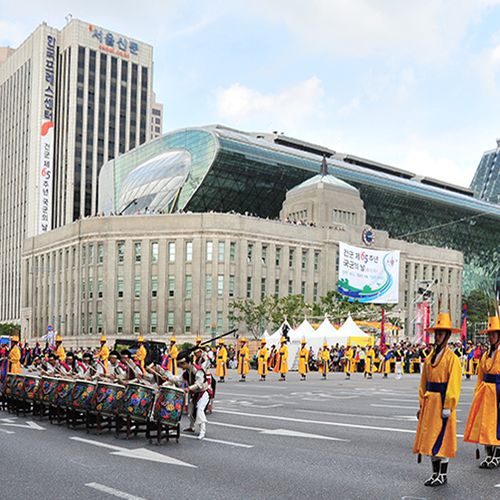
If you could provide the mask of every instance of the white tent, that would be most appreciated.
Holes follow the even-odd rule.
[[[311,341],[315,336],[316,332],[306,317],[301,324],[292,332],[291,331],[289,335],[290,339],[288,346],[288,360],[290,369],[296,369],[298,361],[298,353],[300,349],[301,345],[301,341],[304,337],[310,347]]]
[[[280,339],[282,335],[283,327],[285,324],[288,328],[288,335],[290,335],[291,334],[293,330],[287,320],[285,320],[280,326],[272,335],[267,335],[269,336],[265,337],[267,342],[268,347],[270,347],[274,345],[278,346],[279,344]]]
[[[356,324],[350,315],[349,315],[343,325],[339,329],[337,334],[348,337],[363,337],[361,338],[367,337],[369,338],[370,336],[361,330]]]
[[[346,345],[347,343],[348,337],[336,330],[336,329],[326,317],[308,342],[310,346],[312,346],[316,354],[318,352],[319,348],[323,346],[323,342],[326,340],[329,346],[337,344],[342,345]]]

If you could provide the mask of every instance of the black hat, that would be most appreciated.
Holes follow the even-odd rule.
[[[121,351],[121,356],[126,356],[130,357],[131,356],[131,352],[129,350],[125,349]]]
[[[66,357],[74,357],[74,353],[72,352],[67,352],[66,355]]]
[[[191,354],[189,351],[185,350],[179,353],[177,357],[177,363],[185,362],[187,363],[191,362]]]
[[[83,354],[83,358],[86,359],[92,359],[92,354],[88,352],[86,352]]]
[[[55,355],[57,354],[51,353],[48,355],[48,359],[57,359],[59,358]]]
[[[111,350],[109,354],[110,358],[112,356],[118,357],[116,358],[120,359],[120,355],[118,351],[114,350],[113,350],[112,351]]]

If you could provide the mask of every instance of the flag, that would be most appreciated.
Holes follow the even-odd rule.
[[[384,353],[386,348],[385,331],[385,310],[386,309],[382,308],[382,315],[381,326],[380,345],[380,349],[382,353]]]
[[[461,331],[461,339],[464,350],[467,342],[467,323],[468,311],[468,307],[466,303],[464,303],[463,308],[462,314]]]

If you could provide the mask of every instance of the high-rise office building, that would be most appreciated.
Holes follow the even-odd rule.
[[[151,120],[150,127],[151,139],[154,139],[162,135],[163,123],[163,104],[156,101],[156,95],[153,91],[153,99],[151,113]]]
[[[17,321],[20,317],[20,295],[22,291],[19,269],[22,246],[25,239],[97,212],[98,199],[98,174],[103,163],[149,140],[152,97],[152,46],[76,19],[70,21],[61,31],[42,23],[17,49],[2,48],[0,54],[0,108],[0,321]],[[41,269],[31,269],[31,273],[39,273]]]
[[[500,204],[500,139],[497,139],[497,147],[484,153],[478,166],[471,184],[471,188],[477,197],[490,202]]]

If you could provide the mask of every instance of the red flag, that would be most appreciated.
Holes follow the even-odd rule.
[[[382,308],[382,316],[381,327],[380,344],[380,348],[382,353],[385,353],[386,346],[385,343],[386,343],[385,338],[385,310],[386,309]]]

